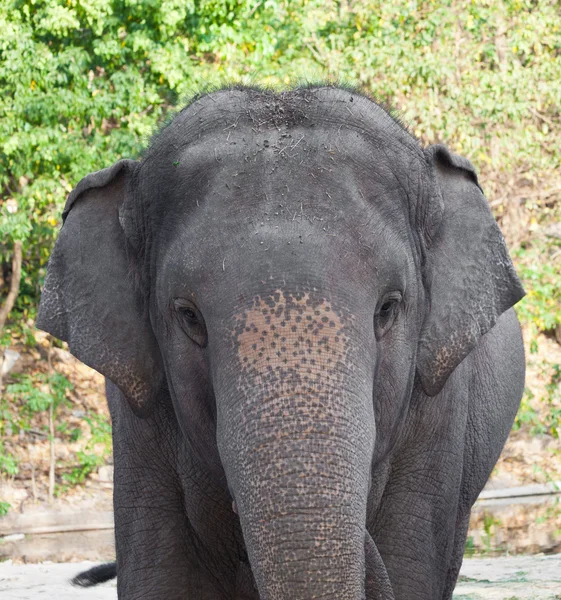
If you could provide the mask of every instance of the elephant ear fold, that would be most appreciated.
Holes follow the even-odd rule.
[[[450,374],[477,344],[480,338],[494,326],[499,316],[522,298],[525,293],[516,274],[503,238],[480,187],[473,167],[467,159],[451,154],[446,147],[435,144],[424,151],[429,170],[429,190],[424,201],[424,221],[421,225],[421,235],[425,241],[425,254],[424,277],[429,304],[420,336],[417,368],[424,391],[432,397],[441,390]]]
[[[108,378],[119,387],[138,416],[146,416],[150,412],[161,381],[162,373],[159,350],[145,310],[141,293],[136,290],[130,272],[126,238],[123,228],[123,215],[130,211],[130,203],[126,204],[130,181],[137,167],[136,161],[123,160],[109,168],[87,175],[69,195],[63,214],[64,223],[49,262],[36,325],[69,344],[70,350],[76,357]]]

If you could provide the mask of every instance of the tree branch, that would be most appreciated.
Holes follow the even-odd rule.
[[[22,242],[18,240],[14,242],[14,251],[12,263],[12,270],[10,288],[3,306],[0,307],[0,330],[1,332],[9,314],[13,307],[19,292],[21,278],[22,256]]]

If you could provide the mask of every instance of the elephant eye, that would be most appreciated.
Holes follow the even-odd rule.
[[[205,322],[200,312],[190,301],[182,299],[175,299],[173,303],[180,326],[190,339],[203,348],[207,345],[207,334]]]
[[[398,307],[401,301],[402,297],[401,293],[397,292],[385,297],[378,309],[375,316],[375,334],[378,339],[382,337],[389,329],[394,322]]]
[[[195,311],[191,308],[189,307],[185,307],[180,309],[180,311],[184,318],[193,323],[197,323],[197,315]]]
[[[393,309],[397,302],[394,300],[387,300],[381,305],[379,315],[382,317],[386,317],[390,315]]]

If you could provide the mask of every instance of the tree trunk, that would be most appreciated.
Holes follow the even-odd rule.
[[[12,264],[12,271],[10,287],[9,291],[3,306],[0,306],[0,335],[8,316],[13,307],[19,291],[21,276],[22,254],[22,242],[18,240],[14,242],[14,252]],[[0,395],[2,394],[3,386],[3,376],[4,354],[3,348],[0,352]]]
[[[14,251],[12,263],[12,271],[9,291],[3,306],[0,307],[0,331],[2,330],[9,314],[13,307],[18,295],[21,278],[22,254],[22,242],[18,240],[14,242]]]

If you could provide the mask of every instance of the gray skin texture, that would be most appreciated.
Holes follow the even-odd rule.
[[[353,90],[324,86],[277,93],[247,88],[220,90],[195,99],[158,134],[140,161],[126,160],[84,178],[68,198],[64,223],[49,265],[37,325],[69,343],[72,353],[107,377],[107,395],[113,423],[118,597],[262,600],[450,599],[460,568],[471,506],[487,480],[505,442],[521,398],[524,378],[523,345],[513,306],[524,294],[471,164],[438,144],[425,149],[380,106]]]

